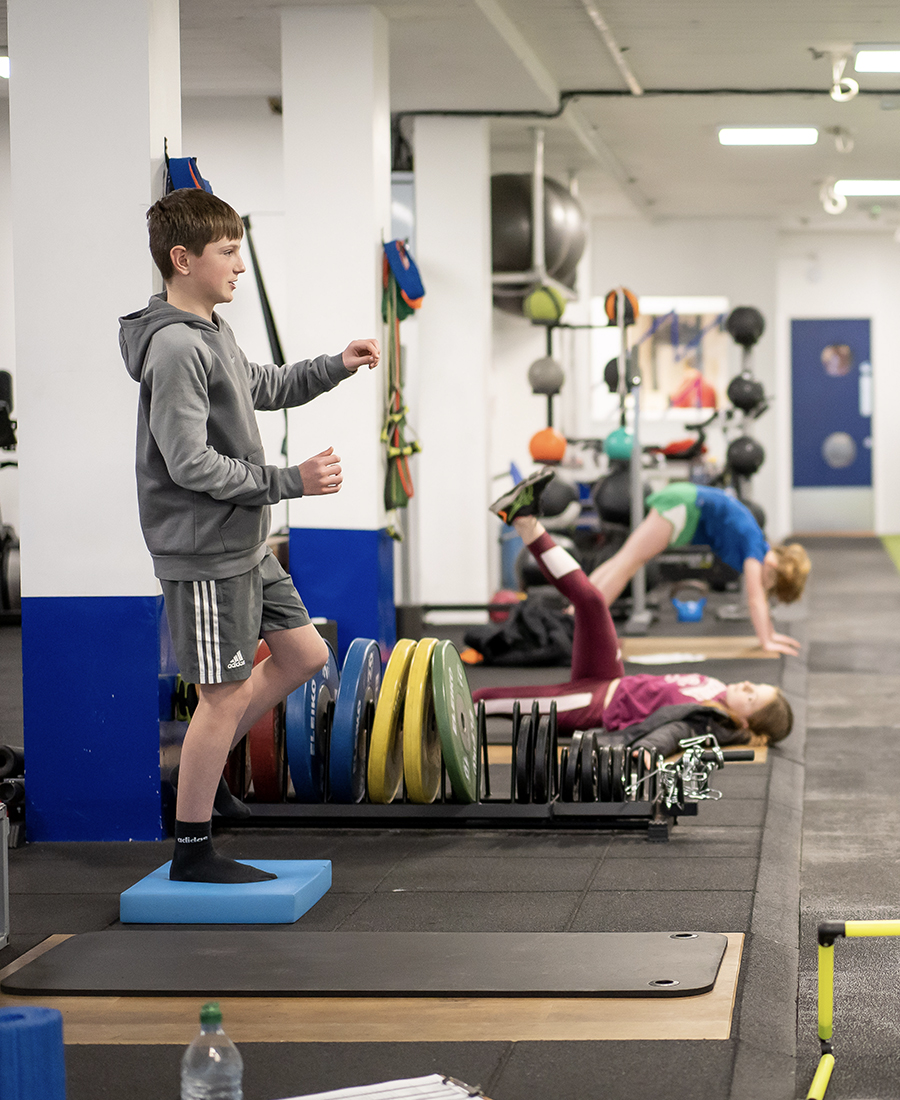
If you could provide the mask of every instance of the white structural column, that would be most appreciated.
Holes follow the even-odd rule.
[[[284,351],[290,360],[341,351],[353,337],[381,336],[381,244],[390,234],[390,118],[387,20],[370,6],[289,8],[282,12],[282,79],[287,297]],[[289,415],[289,461],[296,464],[330,445],[342,456],[345,480],[341,492],[333,497],[305,500],[291,505],[291,526],[371,530],[385,526],[381,502],[384,465],[380,440],[383,412],[383,369],[371,373],[366,367],[332,393]]]
[[[417,259],[427,294],[416,322],[418,328],[419,406],[412,415],[423,449],[417,458],[418,480],[416,488],[419,601],[426,604],[485,602],[489,594],[489,515],[486,510],[489,498],[487,398],[492,349],[491,247],[489,130],[487,120],[431,117],[416,119],[414,141]]]
[[[163,137],[174,155],[181,152],[178,0],[98,0],[76,5],[68,0],[9,0],[11,196],[14,257],[17,397],[26,751],[29,757],[29,836],[35,839],[106,839],[160,835],[157,588],[138,524],[134,478],[135,429],[138,387],[126,374],[117,344],[118,316],[144,306],[155,285],[143,212],[162,192]]]
[[[282,11],[282,79],[287,299],[284,351],[290,360],[341,351],[352,338],[382,337],[381,304],[382,243],[390,234],[390,118],[387,20],[375,7],[363,6],[290,8]],[[330,446],[341,456],[344,476],[341,493],[291,502],[290,571],[312,615],[337,620],[340,659],[353,637],[375,638],[385,654],[395,640],[392,542],[386,533],[383,491],[386,463],[380,437],[384,413],[384,365],[373,372],[366,367],[328,394],[289,414],[288,450],[290,463],[298,463]]]

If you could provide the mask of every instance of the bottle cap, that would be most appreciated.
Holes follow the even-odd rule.
[[[208,1002],[202,1006],[200,1013],[200,1024],[221,1024],[222,1020],[222,1014],[219,1002]]]

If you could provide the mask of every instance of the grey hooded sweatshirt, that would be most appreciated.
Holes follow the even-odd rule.
[[[267,466],[254,410],[272,410],[301,405],[332,388],[350,375],[339,356],[323,356],[286,366],[262,366],[248,362],[227,323],[214,312],[212,322],[168,304],[163,295],[156,295],[143,310],[120,318],[120,347],[129,374],[140,383],[136,461],[139,512],[144,537],[153,560],[156,577],[169,580],[217,580],[247,572],[263,559],[270,520],[270,504],[304,495],[299,467]]]

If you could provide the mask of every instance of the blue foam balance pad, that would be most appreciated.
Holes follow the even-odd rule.
[[[120,919],[121,923],[212,924],[274,924],[295,922],[315,904],[332,886],[332,863],[327,860],[286,861],[252,860],[243,862],[277,875],[277,879],[244,884],[224,884],[171,881],[168,876],[170,863],[165,864],[120,894]]]

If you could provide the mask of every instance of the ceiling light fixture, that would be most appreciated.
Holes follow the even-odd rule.
[[[848,203],[846,195],[836,193],[835,186],[835,181],[833,177],[830,177],[823,182],[819,193],[819,197],[825,212],[832,215],[838,215],[842,213],[846,210]]]
[[[900,179],[886,180],[866,180],[840,179],[834,185],[834,191],[836,195],[851,196],[900,196]]]
[[[891,72],[900,72],[900,44],[873,44],[856,46],[855,71],[876,73]]]
[[[816,127],[802,126],[723,126],[718,128],[718,139],[721,145],[781,145],[814,145],[818,139],[818,131]]]
[[[859,91],[858,82],[843,75],[847,60],[846,56],[832,54],[832,67],[833,85],[830,92],[831,99],[840,102],[845,102],[855,97]]]

